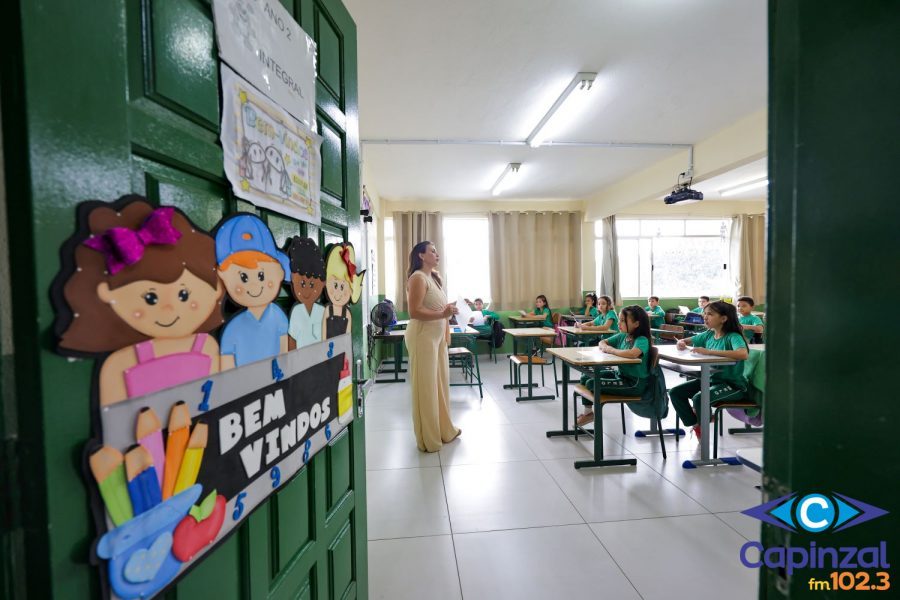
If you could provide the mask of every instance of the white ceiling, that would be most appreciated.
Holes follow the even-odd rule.
[[[358,27],[361,138],[524,140],[577,71],[598,71],[592,103],[569,128],[556,132],[551,139],[569,141],[695,143],[766,104],[766,2],[759,0],[344,0]],[[523,162],[521,183],[504,194],[505,198],[580,198],[669,155],[675,150],[568,148],[531,148],[512,146],[390,146],[364,144],[363,157],[370,182],[385,199],[484,199],[507,162]]]
[[[704,193],[704,200],[723,200],[727,201],[738,200],[758,200],[767,196],[767,189],[763,187],[724,197],[718,192],[760,179],[767,176],[767,158],[765,157],[690,186]]]

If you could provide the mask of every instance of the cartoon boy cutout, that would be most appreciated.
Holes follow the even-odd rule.
[[[292,291],[298,302],[291,310],[289,323],[290,347],[301,347],[322,341],[322,325],[326,308],[318,302],[324,288],[326,275],[324,260],[315,242],[309,238],[293,237],[288,251],[290,259]]]
[[[274,302],[289,271],[288,257],[276,248],[273,236],[267,227],[256,215],[238,214],[223,221],[216,231],[216,257],[219,275],[231,300],[246,309],[233,316],[226,324],[220,339],[221,366],[223,370],[273,357],[288,351],[288,320],[282,309]]]

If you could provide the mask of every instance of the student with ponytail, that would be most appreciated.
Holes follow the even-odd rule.
[[[712,406],[725,401],[738,400],[746,396],[748,385],[743,375],[743,361],[748,358],[748,349],[735,307],[722,301],[708,303],[704,310],[704,321],[709,330],[695,336],[677,342],[677,346],[680,351],[692,346],[692,352],[699,354],[724,357],[736,361],[733,365],[723,367],[713,372],[711,377],[710,398]],[[694,426],[694,432],[699,438],[701,424],[698,423],[699,404],[701,399],[699,379],[695,379],[672,388],[669,392],[672,404],[683,423],[688,426]]]

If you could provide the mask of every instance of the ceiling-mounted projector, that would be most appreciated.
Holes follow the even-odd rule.
[[[684,202],[693,202],[703,200],[704,196],[702,192],[690,188],[692,181],[692,176],[687,172],[679,174],[678,182],[670,194],[664,198],[664,204],[669,205]]]

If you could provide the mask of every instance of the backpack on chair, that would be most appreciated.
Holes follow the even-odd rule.
[[[502,346],[505,341],[506,334],[503,326],[499,319],[493,321],[492,328],[492,333],[491,338],[494,348],[498,348]]]

